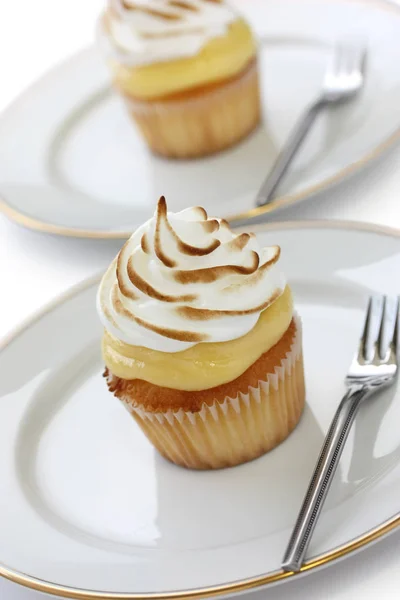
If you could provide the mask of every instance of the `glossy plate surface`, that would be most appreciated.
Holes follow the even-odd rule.
[[[299,426],[286,442],[267,455],[247,465],[215,472],[193,472],[171,465],[157,455],[120,403],[105,389],[99,348],[101,330],[95,310],[96,280],[78,286],[24,326],[3,345],[0,358],[0,574],[31,587],[76,598],[124,598],[198,596],[240,591],[293,577],[280,571],[280,561],[324,436],[344,389],[343,380],[360,332],[367,296],[374,292],[396,294],[399,280],[393,276],[400,271],[400,235],[389,230],[327,224],[283,224],[257,230],[262,243],[282,245],[282,262],[295,295],[296,306],[303,320],[307,392],[307,407]],[[308,572],[375,540],[400,525],[400,389],[395,387],[363,406],[347,445],[312,544],[304,571]]]
[[[260,56],[264,125],[246,140],[229,151],[202,160],[174,161],[157,158],[151,155],[128,118],[120,101],[109,89],[110,78],[98,49],[89,48],[51,72],[22,95],[0,118],[0,207],[8,216],[29,227],[58,234],[88,237],[124,237],[152,214],[155,203],[161,194],[166,195],[171,211],[197,203],[227,218],[246,218],[293,204],[329,187],[363,166],[397,139],[400,131],[400,35],[400,7],[378,0],[235,0],[260,38]],[[329,111],[321,117],[293,167],[283,183],[276,202],[263,210],[253,209],[256,192],[300,113],[318,95],[334,41],[341,36],[350,36],[369,43],[368,74],[364,91],[355,102]]]

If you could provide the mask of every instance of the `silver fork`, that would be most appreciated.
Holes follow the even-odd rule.
[[[267,177],[261,187],[256,198],[256,204],[260,207],[271,202],[275,191],[315,121],[321,110],[338,103],[347,101],[355,97],[362,87],[365,77],[366,48],[358,42],[342,41],[337,46],[334,52],[333,60],[326,73],[321,94],[305,112],[295,127]]]
[[[333,419],[324,443],[282,562],[282,568],[286,571],[300,571],[315,527],[328,492],[350,430],[358,410],[364,399],[390,385],[394,382],[398,369],[399,319],[400,306],[399,299],[392,301],[385,297],[371,297],[369,303],[364,328],[357,352],[354,357],[345,380],[347,391],[341,402]]]

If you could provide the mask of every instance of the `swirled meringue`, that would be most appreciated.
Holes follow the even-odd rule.
[[[198,207],[189,208],[177,213],[168,213],[165,198],[161,196],[154,216],[136,231],[126,243],[103,277],[97,297],[98,312],[105,328],[116,338],[128,344],[165,352],[179,352],[201,342],[221,342],[236,339],[248,333],[255,325],[262,311],[273,303],[282,293],[287,282],[277,263],[280,255],[280,248],[276,246],[261,248],[253,234],[244,233],[234,234],[224,220],[208,218],[205,209]]]
[[[119,52],[119,58],[123,58],[132,65],[142,65],[178,59],[196,55],[209,40],[225,34],[228,27],[238,16],[234,9],[221,0],[112,0],[100,24],[111,44],[110,49]]]

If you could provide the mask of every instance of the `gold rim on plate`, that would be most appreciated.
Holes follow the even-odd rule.
[[[208,598],[253,590],[306,573],[333,562],[370,545],[374,542],[383,538],[400,527],[400,509],[399,512],[366,533],[330,551],[315,557],[304,564],[299,573],[277,571],[251,578],[214,586],[173,592],[153,593],[113,593],[87,590],[60,585],[38,579],[30,575],[13,570],[0,563],[0,576],[28,588],[60,597],[78,600],[176,600]],[[350,221],[331,221],[317,220],[315,221],[291,221],[279,223],[257,225],[251,228],[255,232],[291,229],[315,229],[319,228],[360,231],[380,234],[395,238],[400,239],[400,230],[384,226]],[[61,304],[92,285],[100,279],[100,274],[74,286],[47,305],[23,323],[0,343],[0,352],[23,332]]]
[[[271,204],[261,207],[253,207],[246,211],[225,217],[230,223],[241,222],[271,213],[278,209],[285,208],[325,190],[345,179],[359,170],[365,165],[375,159],[392,146],[400,139],[400,125],[390,136],[363,157],[344,168],[334,175],[317,184],[310,186],[302,191],[276,198]],[[38,219],[24,214],[8,204],[6,200],[0,197],[0,212],[13,221],[27,228],[45,233],[70,237],[98,239],[126,239],[132,233],[129,231],[117,231],[95,230],[68,227],[47,222]],[[343,4],[352,3],[371,5],[386,11],[390,11],[400,16],[400,6],[385,0],[340,0]]]

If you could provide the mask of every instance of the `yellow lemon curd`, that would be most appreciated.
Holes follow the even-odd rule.
[[[197,55],[188,58],[151,64],[143,66],[126,66],[111,59],[110,63],[115,79],[122,92],[138,99],[151,100],[202,86],[208,85],[231,78],[241,72],[255,55],[256,51],[256,44],[250,28],[243,19],[238,19],[229,26],[226,35],[212,39],[205,45]]]
[[[254,328],[245,335],[235,340],[215,343],[199,343],[188,349],[177,353],[166,353],[124,343],[114,337],[105,329],[102,342],[102,351],[105,364],[114,375],[127,380],[141,379],[156,385],[169,388],[190,391],[209,389],[236,379],[243,373],[263,354],[276,344],[290,325],[293,313],[293,303],[291,289],[287,286],[281,296],[262,312]]]

